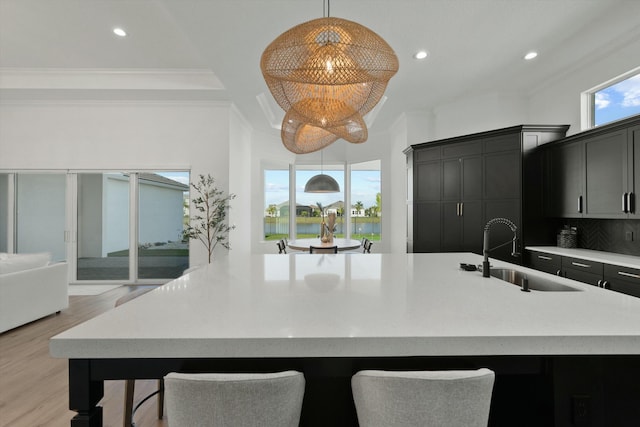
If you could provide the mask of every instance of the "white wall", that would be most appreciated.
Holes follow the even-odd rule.
[[[545,86],[537,88],[532,94],[529,100],[529,116],[532,122],[538,123],[567,124],[571,125],[567,135],[571,135],[583,131],[581,124],[581,101],[580,94],[640,66],[640,24],[635,38],[628,40],[621,40],[620,45],[617,49],[604,50],[578,64],[569,72],[549,82]]]
[[[230,171],[229,164],[229,102],[197,101],[138,102],[126,101],[83,101],[9,102],[0,102],[0,170],[28,170],[32,169],[61,170],[73,169],[84,170],[191,170],[192,181],[200,174],[211,174],[221,189],[228,192]],[[206,259],[206,252],[199,242],[190,242],[190,263],[195,266]]]

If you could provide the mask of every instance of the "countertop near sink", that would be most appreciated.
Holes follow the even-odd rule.
[[[542,252],[562,256],[572,257],[597,262],[621,266],[624,267],[640,269],[640,257],[586,249],[570,248],[564,248],[553,246],[527,246],[526,250]]]
[[[480,264],[483,257],[472,253],[416,254],[247,255],[233,252],[213,263],[170,282],[134,300],[53,337],[50,343],[51,355],[64,358],[139,358],[206,357],[210,358],[265,357],[374,357],[508,355],[571,355],[640,354],[640,299],[562,278],[553,278],[560,283],[582,289],[582,292],[521,292],[520,288],[496,278],[483,278],[481,273],[460,270],[460,263]],[[491,259],[492,266],[516,268],[532,276],[551,277],[545,273]]]

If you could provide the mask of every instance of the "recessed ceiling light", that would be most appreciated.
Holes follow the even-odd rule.
[[[419,51],[414,54],[414,58],[417,59],[424,59],[428,56],[428,52],[424,50],[420,50],[422,51]]]
[[[124,29],[118,27],[113,29],[114,34],[115,34],[121,37],[125,37],[127,34]]]
[[[537,57],[538,53],[534,51],[527,53],[524,57],[525,60],[529,60],[533,59]]]

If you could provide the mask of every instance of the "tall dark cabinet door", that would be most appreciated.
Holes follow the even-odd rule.
[[[442,200],[449,201],[460,201],[461,191],[461,168],[462,164],[460,159],[456,158],[454,159],[442,160],[442,171],[443,175],[442,182]]]
[[[630,198],[630,218],[640,218],[640,210],[639,206],[640,200],[638,194],[640,191],[640,126],[636,126],[628,129],[629,146],[628,156],[629,155],[628,167],[630,168],[629,173],[629,184],[627,191],[631,193]]]
[[[442,246],[441,251],[446,252],[455,252],[463,250],[461,242],[462,236],[462,219],[460,215],[460,202],[442,202]]]
[[[417,202],[415,205],[414,233],[414,252],[418,253],[425,252],[440,252],[441,244],[441,202]]]
[[[462,172],[461,180],[462,184],[461,191],[461,201],[480,200],[483,196],[483,165],[481,156],[477,156],[475,157],[467,157],[461,159],[461,174]]]
[[[613,218],[618,217],[623,218],[627,216],[623,210],[622,201],[624,190],[627,185],[627,149],[628,145],[627,130],[624,129],[584,141],[586,180],[586,196],[584,214],[592,218],[597,217]]]
[[[473,252],[478,254],[482,254],[483,226],[484,228],[483,217],[483,210],[482,201],[478,200],[473,201],[466,201],[462,203],[460,207],[462,222],[462,246],[461,250],[467,252]]]
[[[583,164],[583,144],[580,142],[560,145],[548,151],[549,172],[546,183],[546,190],[549,195],[546,208],[547,215],[559,217],[581,217],[584,209],[585,202],[583,192],[584,173]]]
[[[439,160],[435,161],[422,163],[417,163],[415,167],[416,180],[415,187],[417,191],[416,200],[421,201],[436,201],[440,200],[441,188],[441,165]]]

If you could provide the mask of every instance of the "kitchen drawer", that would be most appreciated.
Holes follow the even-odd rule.
[[[640,269],[636,269],[606,264],[604,267],[604,279],[606,282],[606,288],[637,297],[640,297]]]
[[[529,266],[534,269],[556,275],[561,271],[561,261],[562,257],[558,255],[551,254],[543,252],[529,251]]]
[[[598,286],[600,281],[603,279],[603,263],[585,260],[584,259],[568,257],[562,257],[562,271],[564,277],[593,285]]]

